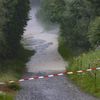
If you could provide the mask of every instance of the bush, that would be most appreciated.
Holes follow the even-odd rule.
[[[16,91],[21,89],[20,85],[17,83],[10,83],[6,86],[10,89]]]
[[[72,51],[68,48],[67,47],[64,41],[64,39],[61,35],[61,37],[59,37],[59,44],[58,51],[64,59],[64,60],[68,60],[72,58],[71,57],[74,55],[70,52]]]
[[[100,17],[97,17],[95,20],[90,23],[88,35],[90,41],[93,47],[98,47],[96,46],[100,45]]]
[[[69,75],[69,79],[70,78],[82,89],[89,93],[93,94],[95,96],[100,97],[100,70],[95,70],[97,71],[92,71],[90,72],[77,74]],[[74,57],[72,61],[71,61],[69,65],[68,70],[72,71],[85,70],[89,68],[100,67],[100,50],[95,50],[97,51],[92,51],[86,54],[85,53],[81,55],[78,57]]]

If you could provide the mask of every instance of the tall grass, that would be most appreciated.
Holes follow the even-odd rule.
[[[15,98],[10,94],[0,94],[0,100],[13,100]]]
[[[95,96],[100,97],[100,70],[95,70],[97,71],[93,71],[84,73],[69,75],[69,79],[70,77],[77,85],[81,87],[81,89],[82,89],[87,92],[93,94]],[[91,51],[87,53],[85,53],[79,56],[80,57],[75,57],[70,61],[69,66],[67,69],[67,70],[74,71],[81,70],[85,70],[89,68],[93,68],[100,67],[100,50],[94,50],[96,51]]]

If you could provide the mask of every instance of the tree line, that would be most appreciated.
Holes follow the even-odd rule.
[[[48,20],[53,23],[58,23],[60,26],[60,30],[61,36],[63,40],[64,46],[70,50],[71,51],[76,53],[74,54],[79,54],[85,51],[87,51],[91,49],[93,49],[100,45],[100,0],[42,0],[41,3],[40,13],[42,20]]]
[[[21,39],[21,37],[25,29],[24,28],[26,25],[27,20],[29,20],[28,15],[29,10],[30,8],[29,4],[29,0],[0,0],[0,63],[2,60],[11,59],[15,58],[18,54],[21,47],[20,41]]]

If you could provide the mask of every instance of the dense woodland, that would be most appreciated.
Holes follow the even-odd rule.
[[[29,0],[0,0],[0,61],[7,59],[11,59],[17,56],[18,52],[19,52],[20,46],[21,35],[23,34],[24,28],[28,19],[28,12],[30,8],[29,5]]]
[[[41,3],[40,15],[42,15],[42,20],[48,20],[53,23],[57,23],[60,24],[60,31],[63,45],[67,47],[66,48],[72,52],[76,55],[88,50],[93,49],[100,45],[100,0],[41,0],[42,4]]]

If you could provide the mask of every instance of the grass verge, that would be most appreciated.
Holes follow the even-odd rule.
[[[0,100],[14,100],[14,95],[6,93],[4,94],[2,94],[4,93],[0,94]]]
[[[93,71],[84,73],[69,75],[69,78],[73,80],[79,87],[86,92],[87,92],[97,97],[100,97],[100,70],[95,70],[97,71]],[[86,54],[83,54],[78,57],[73,58],[72,62],[71,60],[68,68],[68,70],[73,71],[81,70],[85,70],[89,68],[93,68],[100,67],[100,50],[95,50],[97,51],[91,51]]]

